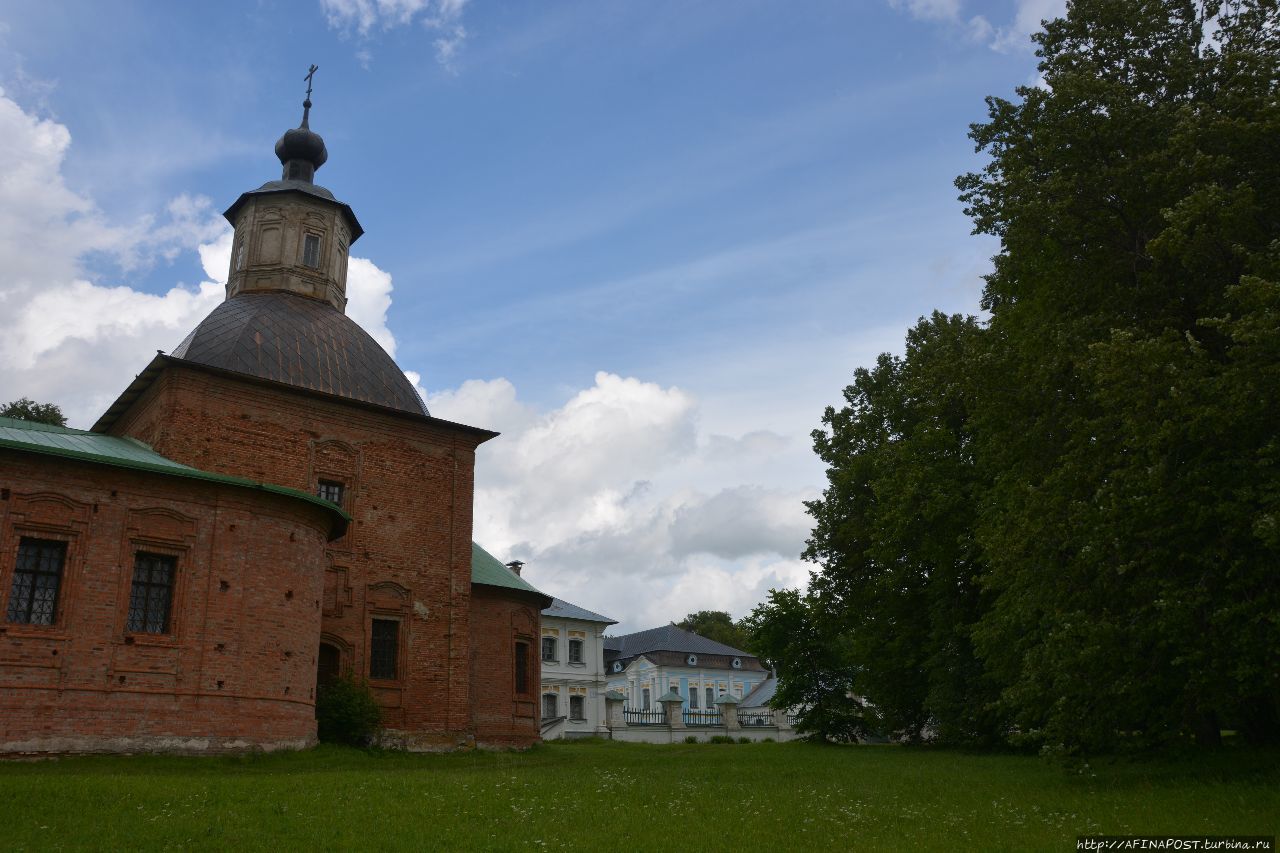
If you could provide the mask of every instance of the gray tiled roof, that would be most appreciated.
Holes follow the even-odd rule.
[[[349,317],[328,303],[283,292],[246,292],[235,295],[214,309],[171,354],[175,358],[366,402],[419,415],[429,414],[411,383],[381,346]]]
[[[631,657],[653,651],[672,651],[684,653],[754,657],[748,652],[736,649],[669,624],[665,626],[616,637],[604,637],[605,650],[617,653],[616,657]]]
[[[778,684],[777,678],[772,674],[757,685],[741,702],[740,707],[766,707],[775,694]]]
[[[617,620],[613,620],[608,617],[598,614],[557,598],[555,598],[551,605],[542,611],[542,616],[574,619],[609,624],[617,624]]]

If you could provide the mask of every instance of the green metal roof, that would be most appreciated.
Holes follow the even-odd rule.
[[[550,596],[546,596],[520,577],[495,557],[473,541],[472,548],[472,583],[518,590],[542,596],[547,599],[547,605],[552,600]]]
[[[312,503],[337,516],[339,523],[332,532],[334,536],[340,535],[351,519],[341,508],[316,496],[297,490],[233,476],[214,473],[184,465],[161,455],[142,442],[132,438],[112,436],[4,417],[0,417],[0,448],[52,456],[105,465],[265,491]]]

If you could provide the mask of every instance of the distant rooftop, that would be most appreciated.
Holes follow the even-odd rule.
[[[777,676],[770,674],[766,679],[755,686],[752,691],[743,698],[740,707],[766,707],[775,694],[778,686]]]
[[[550,606],[542,611],[542,616],[574,619],[607,624],[617,624],[617,620],[613,620],[608,617],[598,614],[557,598],[555,598]]]
[[[673,624],[661,627],[615,637],[604,637],[605,650],[617,652],[619,657],[631,657],[653,651],[669,651],[700,654],[754,657],[751,653],[734,648],[682,629]]]

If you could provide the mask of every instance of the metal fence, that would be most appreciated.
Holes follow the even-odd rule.
[[[715,710],[685,710],[683,714],[684,723],[688,726],[721,726],[724,724],[721,714]]]
[[[623,710],[624,720],[628,725],[666,725],[665,711],[661,708],[650,710],[628,708],[624,706]]]
[[[738,717],[739,725],[743,727],[749,727],[770,726],[774,725],[774,721],[772,712],[754,712],[738,711]]]

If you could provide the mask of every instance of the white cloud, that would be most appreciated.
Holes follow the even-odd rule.
[[[770,587],[799,585],[808,573],[798,558],[809,528],[802,501],[816,496],[816,490],[788,490],[750,479],[760,459],[790,446],[785,436],[757,429],[738,436],[700,433],[698,401],[685,390],[599,372],[591,386],[573,394],[563,405],[542,413],[521,402],[509,380],[469,381],[456,389],[427,396],[433,415],[501,431],[503,435],[481,447],[476,461],[475,538],[501,558],[527,561],[526,577],[545,591],[621,620],[620,631],[659,625],[699,609],[725,609],[740,617],[762,600]]]
[[[387,326],[387,312],[391,304],[392,278],[390,274],[380,269],[370,260],[353,256],[349,258],[347,282],[347,298],[346,313],[362,327],[394,358],[396,351],[396,340]]]
[[[463,12],[468,0],[320,0],[320,6],[330,27],[343,33],[355,33],[363,42],[357,53],[357,58],[366,68],[373,57],[366,43],[376,29],[386,30],[417,23],[434,36],[432,42],[438,62],[447,69],[454,70],[454,62],[466,39],[467,33],[462,21]]]
[[[799,495],[757,485],[727,487],[708,499],[684,505],[676,510],[671,528],[673,553],[680,555],[704,553],[728,559],[768,553],[783,555],[796,553],[796,543],[804,541],[810,529],[809,519]]]
[[[955,20],[958,16],[960,9],[960,0],[889,0],[890,6],[896,9],[905,10],[914,18],[922,20]]]
[[[1000,53],[1021,50],[1030,52],[1034,48],[1029,36],[1041,29],[1041,21],[1063,16],[1066,12],[1066,0],[1015,0],[1013,19],[1004,24],[993,24],[987,15],[977,14],[966,18],[962,13],[962,0],[886,0],[892,8],[905,12],[917,20],[944,24],[959,36],[974,42],[984,44]]]
[[[1058,18],[1066,15],[1066,0],[1017,0],[1015,13],[1013,21],[1002,27],[997,27],[989,37],[989,44],[994,50],[1005,52],[1016,50],[1031,51],[1034,46],[1030,39],[1031,34],[1039,31],[1043,20]]]
[[[0,91],[0,138],[6,141],[5,157],[0,162],[0,270],[0,308],[5,320],[5,334],[0,337],[0,402],[23,396],[60,405],[74,426],[89,426],[158,350],[170,350],[222,300],[230,262],[231,230],[205,198],[182,195],[170,201],[163,213],[123,225],[110,222],[90,198],[68,187],[61,172],[72,142],[69,129],[59,123],[32,115]],[[392,284],[390,276],[365,259],[352,258],[348,282],[351,316],[392,353],[396,342],[385,325]],[[195,285],[178,284],[157,295],[130,286],[127,279],[136,272],[195,249],[199,255],[206,279]],[[101,283],[86,267],[86,259],[100,256],[112,261],[124,281]]]

